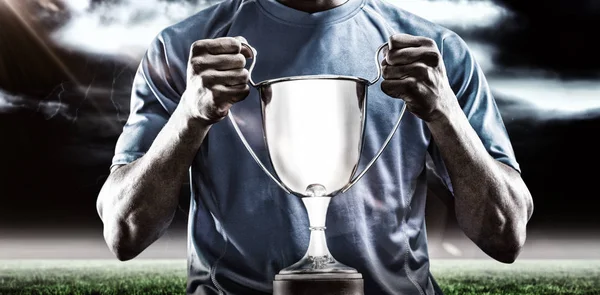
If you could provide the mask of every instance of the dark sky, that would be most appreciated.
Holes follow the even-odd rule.
[[[0,227],[99,227],[99,221],[95,209],[96,196],[107,175],[115,143],[128,112],[128,99],[132,76],[138,62],[99,55],[57,46],[47,35],[47,31],[68,19],[68,13],[59,10],[45,15],[41,20],[53,24],[36,26],[35,17],[30,25],[43,39],[36,39],[0,1],[0,154],[3,158],[0,168]],[[497,98],[526,181],[535,199],[536,209],[531,226],[599,227],[596,200],[600,195],[597,185],[598,172],[595,167],[600,167],[595,134],[600,130],[600,110],[592,109],[576,116],[553,116],[525,102],[497,94]],[[599,4],[595,1],[529,1],[503,0],[516,16],[502,21],[492,28],[458,32],[463,36],[492,44],[500,50],[495,60],[502,69],[530,69],[552,73],[566,79],[589,79],[600,74],[600,58],[592,44],[598,35]],[[566,102],[578,97],[565,97]],[[51,55],[43,46],[50,46]],[[178,219],[182,222],[184,214],[179,214]]]
[[[598,77],[600,66],[600,56],[594,51],[597,36],[597,29],[600,25],[600,2],[593,0],[552,0],[548,1],[538,0],[521,1],[517,0],[497,0],[518,14],[517,18],[504,22],[501,27],[506,30],[498,36],[497,42],[502,49],[501,62],[508,65],[523,65],[551,70],[559,73],[565,77]],[[497,33],[499,28],[493,28]]]

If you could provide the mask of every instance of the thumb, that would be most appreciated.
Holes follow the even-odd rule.
[[[240,53],[244,55],[247,58],[253,58],[253,54],[251,50],[247,47],[246,46],[242,46]],[[247,40],[242,36],[237,36],[233,38],[239,41],[243,44],[245,44],[249,45]]]

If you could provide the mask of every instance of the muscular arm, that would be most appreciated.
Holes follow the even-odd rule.
[[[97,210],[104,224],[104,237],[109,247],[120,260],[129,260],[136,256],[161,236],[171,223],[178,204],[180,190],[193,160],[211,126],[224,118],[233,104],[246,98],[249,92],[248,79],[248,72],[245,68],[246,58],[251,56],[249,50],[242,48],[241,42],[245,42],[244,38],[226,38],[200,40],[194,43],[191,48],[188,64],[186,89],[172,115],[154,139],[152,144],[141,158],[127,165],[114,169],[101,190],[97,200]]]
[[[191,120],[184,107],[178,107],[157,137],[146,154],[139,159],[127,165],[119,167],[113,170],[103,187],[97,200],[97,206],[98,212],[104,224],[104,237],[111,250],[119,260],[129,260],[136,256],[161,236],[170,224],[178,205],[179,194],[191,163],[204,138],[210,127],[198,120]]]
[[[448,108],[448,113],[441,116],[436,120],[427,123],[435,142],[438,146],[451,180],[455,196],[456,214],[458,224],[468,237],[472,240],[485,252],[492,257],[502,262],[511,263],[516,259],[525,241],[526,233],[526,225],[531,216],[533,209],[533,204],[531,196],[519,173],[512,168],[492,158],[488,153],[457,103]]]
[[[382,90],[392,97],[403,99],[411,112],[423,120],[431,131],[434,143],[438,146],[454,190],[457,220],[459,225],[468,237],[490,256],[502,262],[510,263],[516,259],[525,240],[526,232],[526,225],[532,214],[533,204],[529,191],[517,171],[497,161],[489,154],[464,113],[450,85],[442,57],[435,41],[427,38],[402,34],[390,36],[389,49],[383,62],[383,75]],[[472,66],[466,61],[462,67]],[[487,111],[483,109],[474,111],[483,112]],[[457,51],[464,53],[464,48]]]

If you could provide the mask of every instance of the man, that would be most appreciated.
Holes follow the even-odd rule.
[[[378,46],[389,41],[383,62],[384,80],[369,90],[368,120],[363,155],[372,156],[390,131],[404,102],[409,110],[392,142],[375,165],[355,187],[332,200],[328,214],[328,243],[333,256],[364,274],[366,294],[439,294],[429,270],[424,215],[426,184],[425,158],[430,154],[440,175],[455,197],[457,219],[464,232],[484,251],[497,260],[508,263],[515,260],[525,240],[526,225],[532,213],[532,199],[521,178],[506,131],[483,74],[460,37],[445,29],[379,0],[317,0],[311,1],[239,0],[222,2],[164,30],[152,44],[140,66],[133,90],[130,116],[117,145],[111,173],[98,198],[98,211],[104,223],[107,244],[120,260],[132,259],[161,236],[168,227],[177,208],[180,189],[190,171],[192,197],[189,221],[189,275],[187,292],[191,294],[269,294],[275,273],[300,259],[307,247],[309,234],[307,216],[299,198],[285,194],[260,169],[246,151],[229,121],[223,119],[232,105],[252,145],[265,157],[257,90],[248,88],[248,72],[244,66],[251,53],[240,44],[246,41],[259,52],[252,78],[257,81],[289,76],[317,74],[349,75],[370,79],[377,73],[372,58]]]

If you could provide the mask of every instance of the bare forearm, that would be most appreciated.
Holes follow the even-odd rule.
[[[519,175],[515,170],[493,159],[488,153],[457,103],[456,104],[449,109],[449,113],[435,121],[428,123],[434,140],[441,152],[442,157],[449,173],[455,196],[456,214],[458,223],[468,237],[472,239],[481,249],[496,259],[505,262],[513,262],[524,242],[526,233],[526,224],[532,214],[532,204],[529,192]]]
[[[382,91],[392,97],[402,99],[406,104],[408,110],[427,123],[435,142],[440,150],[454,189],[457,219],[464,232],[487,253],[498,260],[507,262],[514,260],[525,238],[525,226],[530,216],[532,209],[531,197],[518,172],[493,159],[488,153],[460,107],[456,96],[447,75],[446,64],[436,41],[428,38],[403,34],[396,34],[391,36],[382,66],[382,73],[384,80],[381,84]],[[450,36],[441,42],[454,40],[463,49],[457,48],[464,53],[468,53],[458,36]],[[465,85],[485,86],[474,84],[480,82],[470,77],[463,77]],[[461,66],[460,71],[464,71],[463,65],[472,64],[468,59]],[[463,59],[470,54],[461,54]],[[448,51],[450,58],[453,51]]]
[[[178,108],[159,134],[146,154],[135,162],[121,167],[112,172],[101,191],[98,200],[98,211],[104,224],[104,234],[108,244],[119,258],[125,260],[132,258],[161,236],[171,222],[177,207],[180,191],[191,163],[209,127],[196,120],[190,120],[183,108]]]
[[[177,207],[181,187],[193,160],[211,125],[223,119],[233,104],[245,99],[249,93],[249,73],[244,67],[247,59],[253,56],[250,48],[241,44],[248,42],[242,37],[222,37],[224,38],[198,40],[192,44],[187,66],[186,88],[175,111],[155,139],[145,155],[136,161],[113,171],[100,192],[97,203],[98,211],[104,223],[104,234],[106,242],[119,259],[126,260],[133,258],[161,236],[170,224]],[[153,78],[148,73],[145,78]],[[160,63],[154,66],[164,66]]]

